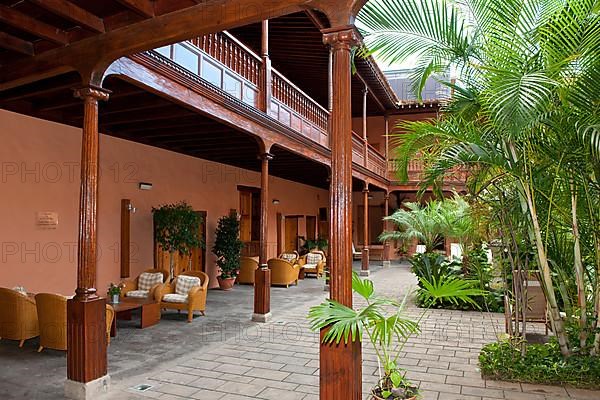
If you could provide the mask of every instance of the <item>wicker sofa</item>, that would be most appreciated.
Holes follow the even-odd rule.
[[[307,254],[302,257],[299,261],[300,266],[304,267],[304,273],[314,275],[318,278],[323,275],[325,268],[326,262],[326,258],[324,252],[317,250],[313,250]]]
[[[254,284],[255,274],[256,271],[259,267],[259,265],[257,257],[240,257],[240,264],[239,273],[236,281],[240,284]]]
[[[121,297],[146,298],[161,300],[155,296],[155,292],[157,288],[168,280],[170,274],[166,270],[160,269],[148,269],[139,274],[138,277],[133,280],[126,280],[122,282],[125,285],[121,291]],[[160,281],[153,276],[158,274],[162,274],[162,278]]]

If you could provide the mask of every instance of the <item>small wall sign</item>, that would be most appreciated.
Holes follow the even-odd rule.
[[[47,229],[55,229],[58,224],[58,213],[51,211],[41,211],[36,213],[36,223],[39,227]]]

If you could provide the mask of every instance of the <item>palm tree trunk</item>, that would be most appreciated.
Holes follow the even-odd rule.
[[[584,269],[581,257],[580,239],[578,226],[577,213],[577,196],[573,182],[571,181],[570,185],[571,191],[571,203],[572,225],[574,240],[574,263],[578,296],[578,301],[580,309],[580,318],[579,322],[580,328],[580,348],[583,349],[586,347],[587,337],[587,307],[584,278]]]
[[[561,353],[564,357],[570,356],[571,352],[569,348],[568,341],[562,318],[560,314],[553,286],[550,268],[546,254],[536,210],[532,197],[531,189],[528,183],[522,180],[521,182],[525,195],[533,226],[534,236],[540,268],[542,273],[541,276],[546,292],[547,301],[550,308],[550,315],[556,336],[558,340]]]

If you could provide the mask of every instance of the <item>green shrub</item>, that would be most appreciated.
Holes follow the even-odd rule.
[[[548,344],[527,344],[526,356],[522,356],[519,346],[507,341],[503,341],[489,344],[483,347],[479,357],[480,368],[483,377],[498,380],[545,384],[567,384],[583,388],[600,388],[600,358],[588,355],[573,355],[565,359],[561,354],[559,346],[556,340],[553,336]]]

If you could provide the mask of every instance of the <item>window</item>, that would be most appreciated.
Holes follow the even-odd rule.
[[[203,56],[202,62],[201,77],[214,85],[220,88],[221,86],[221,73],[222,73],[221,69],[216,66],[211,62],[204,57]]]
[[[174,50],[174,61],[183,67],[196,74],[198,74],[198,54],[192,51],[188,48],[180,44],[176,44]]]

